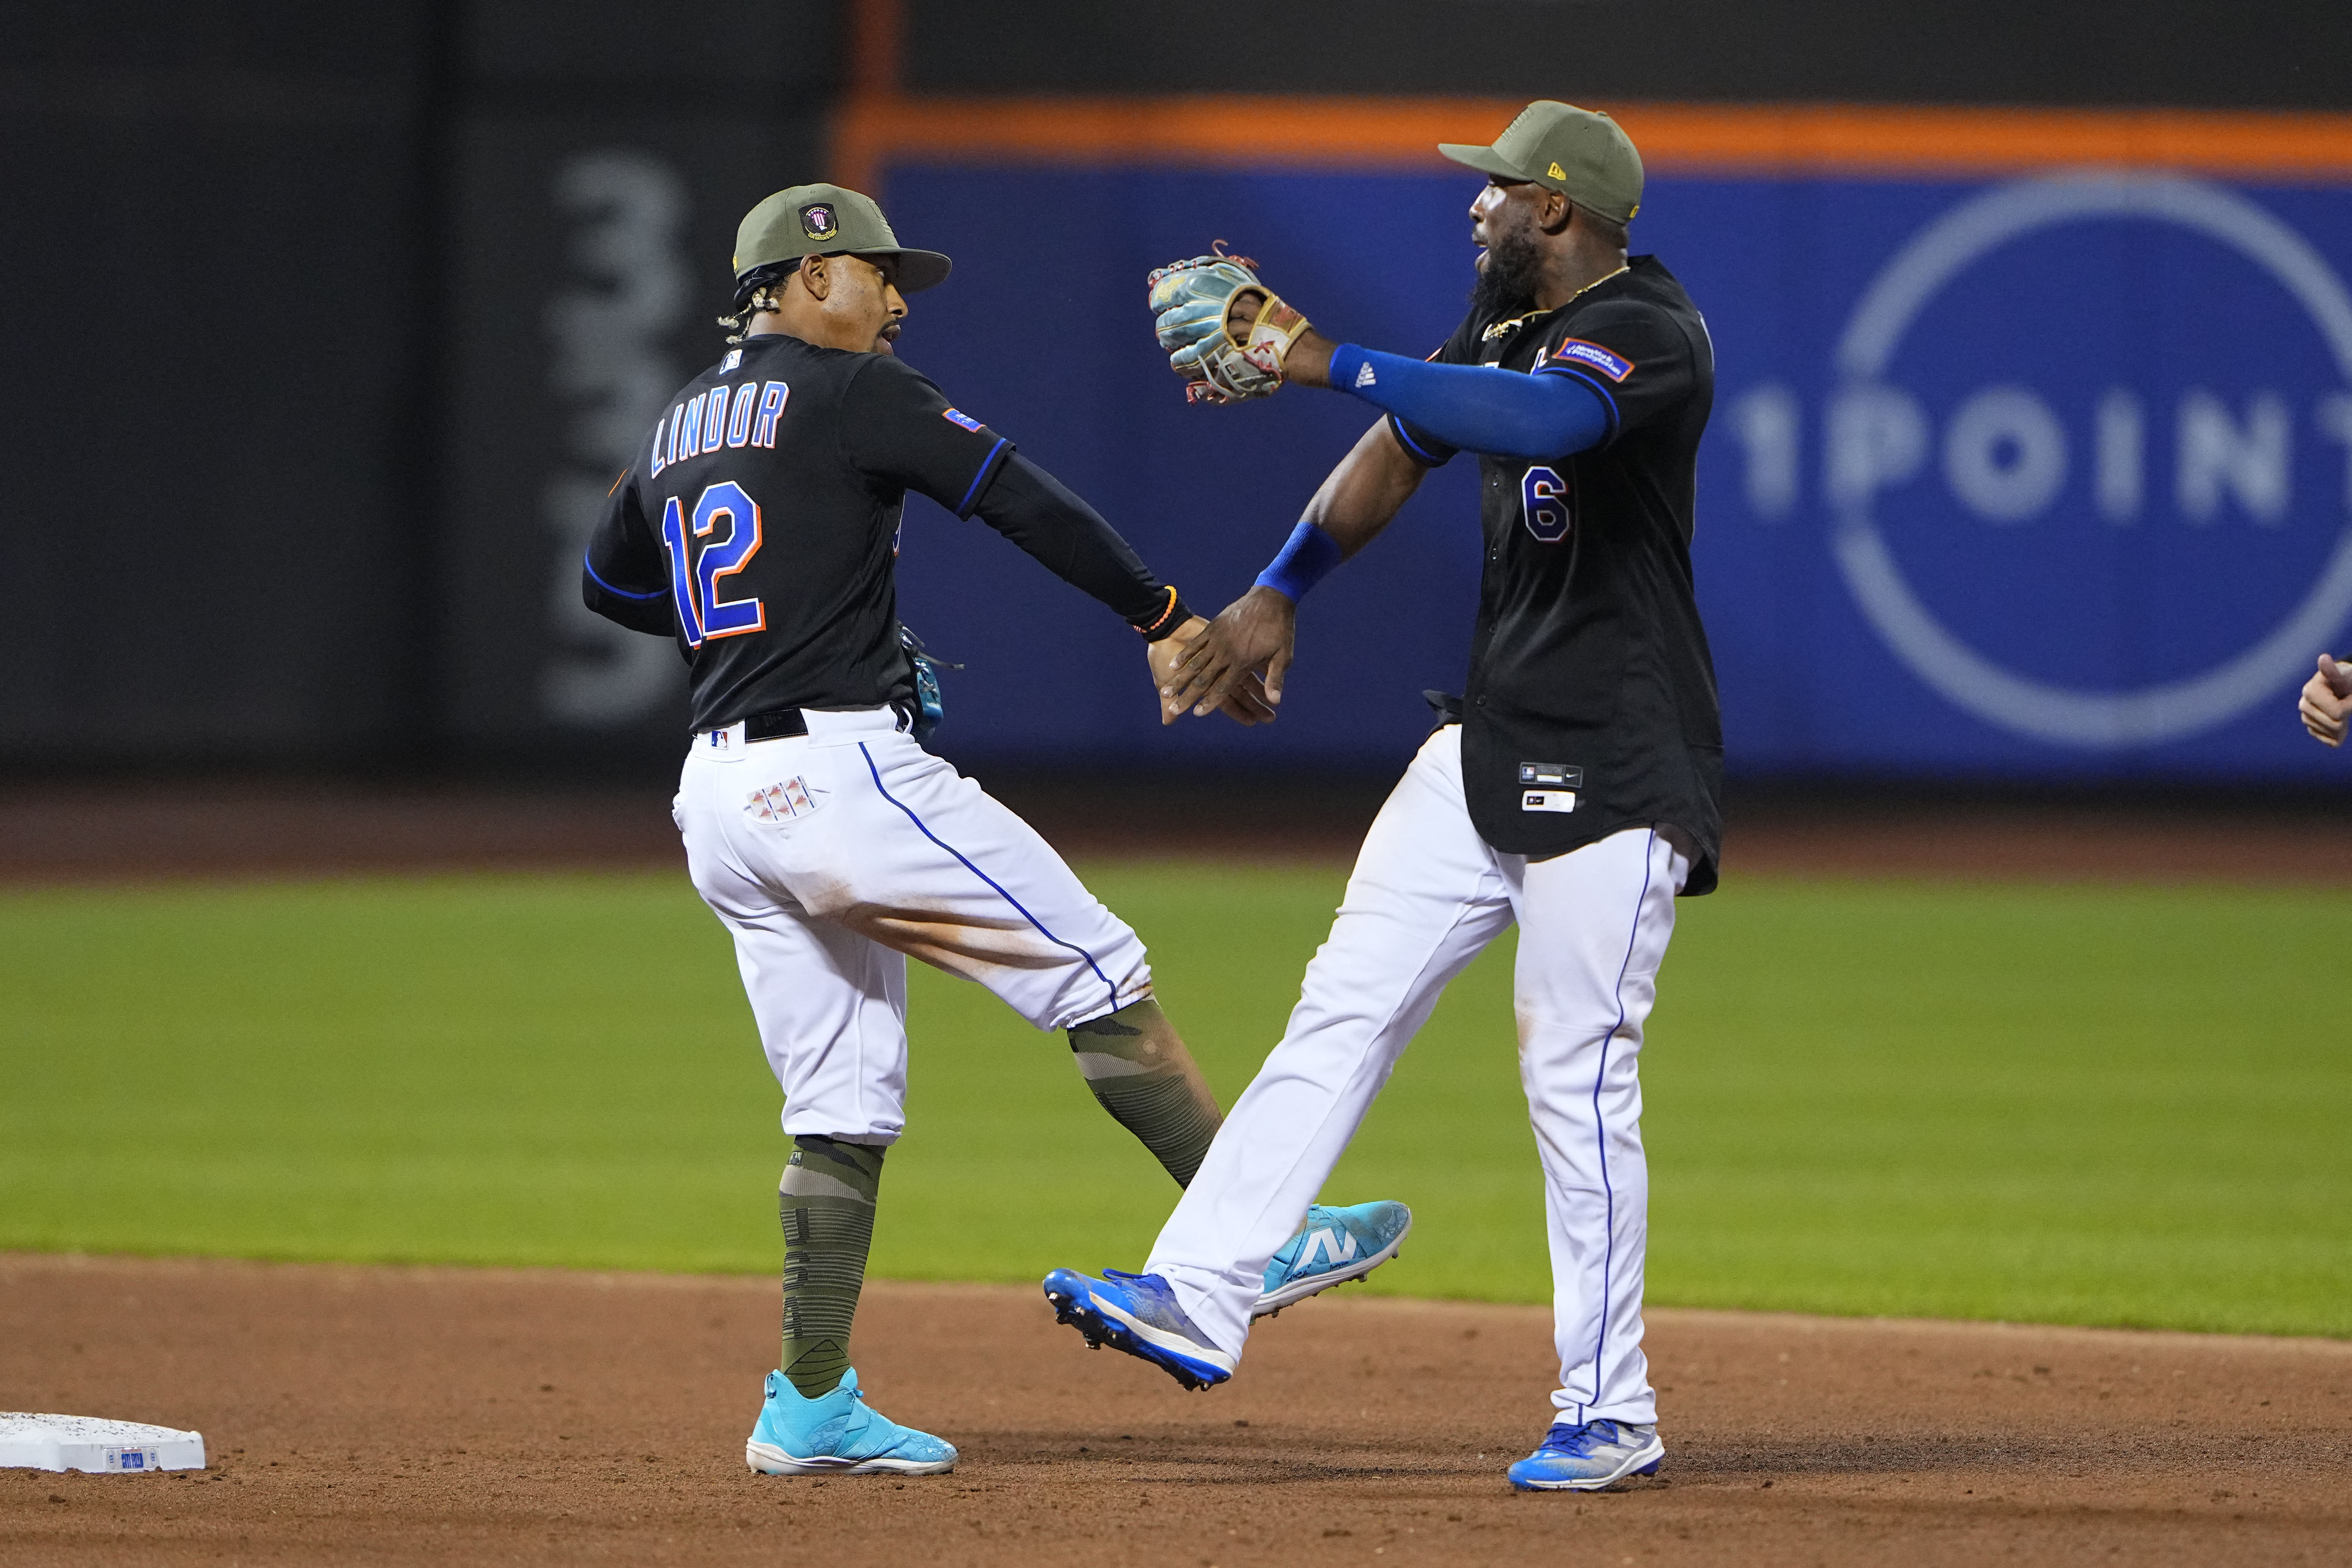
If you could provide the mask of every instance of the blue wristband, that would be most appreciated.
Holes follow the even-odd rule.
[[[1297,604],[1310,589],[1341,562],[1342,551],[1337,540],[1311,521],[1301,520],[1277,556],[1255,579],[1256,585],[1269,587]]]

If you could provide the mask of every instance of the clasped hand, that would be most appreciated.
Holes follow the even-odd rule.
[[[1196,617],[1151,647],[1150,666],[1157,685],[1163,725],[1173,723],[1189,708],[1196,717],[1221,710],[1244,726],[1273,721],[1295,646],[1295,606],[1288,597],[1272,589],[1258,585],[1228,606],[1212,622]]]

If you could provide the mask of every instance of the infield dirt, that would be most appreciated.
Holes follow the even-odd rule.
[[[971,1564],[1683,1563],[2352,1563],[2352,1343],[2083,1330],[1656,1310],[1649,1341],[1670,1453],[1663,1479],[1604,1495],[1514,1495],[1500,1472],[1539,1435],[1552,1369],[1544,1309],[1320,1298],[1261,1328],[1234,1384],[1195,1395],[1127,1357],[1088,1353],[1026,1289],[873,1283],[859,1324],[856,1358],[880,1409],[955,1440],[963,1461],[940,1479],[753,1477],[740,1461],[775,1329],[775,1284],[762,1279],[140,1260],[0,1255],[0,1405],[198,1427],[214,1455],[207,1472],[131,1477],[0,1471],[0,1560],[8,1563],[840,1563]]]

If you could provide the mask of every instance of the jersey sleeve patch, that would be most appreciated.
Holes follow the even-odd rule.
[[[943,411],[942,417],[970,432],[978,433],[983,428],[981,423],[953,407],[950,407]]]
[[[1583,340],[1569,338],[1549,355],[1550,362],[1573,361],[1598,371],[1614,382],[1622,383],[1636,367],[1634,363],[1599,344]]]

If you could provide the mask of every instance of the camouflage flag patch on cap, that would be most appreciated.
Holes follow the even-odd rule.
[[[929,288],[947,279],[951,264],[944,254],[901,246],[877,204],[861,193],[831,184],[813,183],[776,191],[754,206],[740,224],[731,263],[739,280],[753,269],[816,254],[845,254],[876,259],[896,258],[896,285],[903,294]]]

